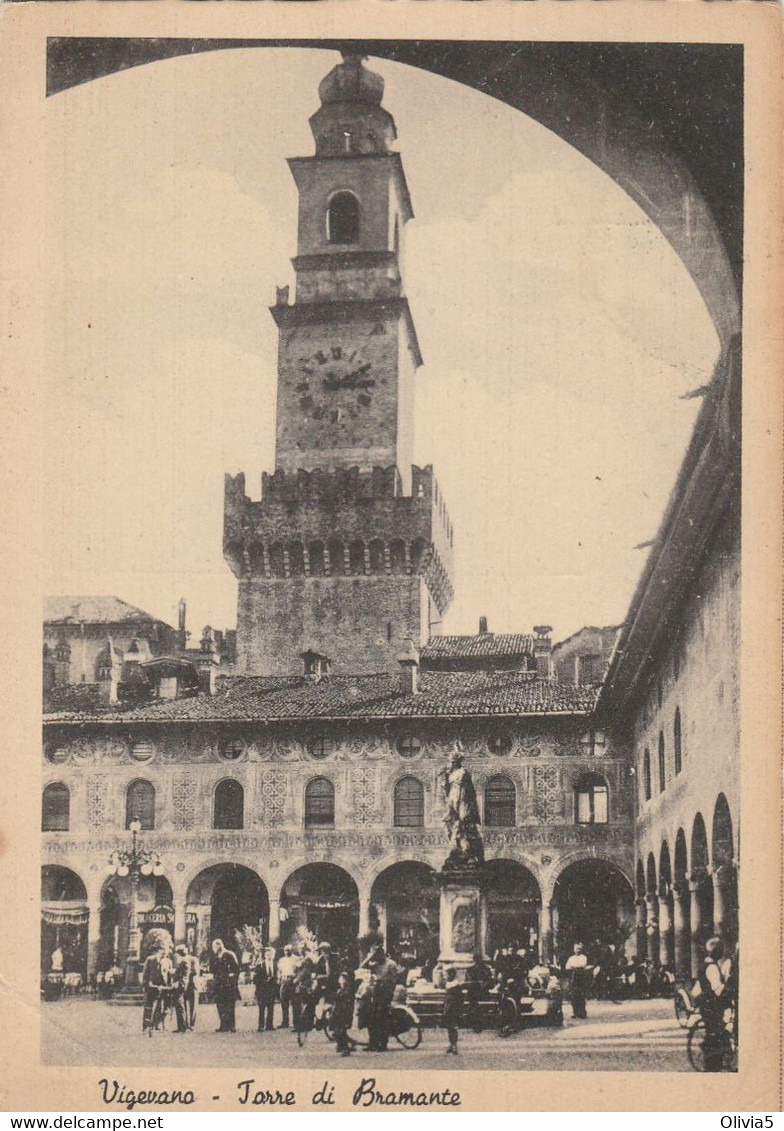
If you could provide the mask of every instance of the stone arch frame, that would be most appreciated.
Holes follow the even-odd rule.
[[[637,204],[668,240],[693,278],[719,333],[723,353],[740,326],[739,293],[742,268],[742,55],[735,45],[658,45],[655,55],[645,44],[505,43],[443,42],[436,56],[428,43],[413,39],[367,42],[355,40],[319,41],[320,48],[349,49],[367,56],[389,58],[476,89],[522,112],[556,134],[615,181]],[[47,94],[55,94],[71,86],[135,66],[173,56],[240,47],[302,47],[300,40],[213,40],[156,42],[129,38],[109,53],[86,53],[78,36],[50,46],[47,71]],[[700,85],[718,91],[710,102],[690,100],[681,77],[686,70]],[[689,66],[684,66],[683,51],[688,52]],[[727,161],[728,147],[734,159]]]
[[[298,872],[309,867],[327,866],[336,868],[345,874],[354,886],[360,906],[364,897],[364,886],[356,874],[356,862],[349,862],[342,855],[331,852],[325,852],[319,855],[302,853],[286,859],[285,873],[274,888],[268,888],[271,900],[282,906],[284,898],[284,889],[289,880]],[[271,895],[274,889],[276,896]]]
[[[193,902],[189,899],[192,886],[202,873],[212,868],[223,866],[231,866],[245,868],[254,873],[270,894],[275,886],[267,872],[259,866],[256,858],[243,858],[242,854],[226,855],[212,855],[199,860],[179,874],[174,870],[177,879],[172,878],[172,869],[166,869],[165,874],[169,876],[175,900],[181,899],[187,903]]]
[[[631,892],[635,893],[635,886],[630,878],[627,867],[615,858],[605,853],[588,849],[577,849],[571,852],[560,855],[554,863],[549,875],[549,881],[546,889],[551,903],[556,885],[568,868],[575,864],[587,861],[594,861],[603,863],[614,869],[621,875],[628,885]],[[544,898],[545,889],[543,885],[542,889]]]

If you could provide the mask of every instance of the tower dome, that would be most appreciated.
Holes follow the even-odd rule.
[[[320,83],[318,92],[322,104],[357,101],[380,105],[384,90],[384,81],[382,77],[366,69],[363,64],[363,57],[355,54],[344,53],[343,62],[337,65]]]
[[[384,89],[384,79],[364,67],[362,55],[344,53],[343,61],[332,69],[319,84],[320,109],[309,119],[318,156],[363,156],[388,152],[397,136],[393,118],[381,105]]]

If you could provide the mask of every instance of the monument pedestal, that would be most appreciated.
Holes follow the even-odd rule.
[[[466,968],[472,965],[474,954],[485,955],[485,942],[487,935],[487,907],[484,869],[479,865],[447,866],[441,872],[440,921],[440,945],[439,964],[454,967],[462,982]]]

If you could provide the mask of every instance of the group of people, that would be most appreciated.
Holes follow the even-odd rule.
[[[185,944],[176,945],[172,954],[165,941],[159,941],[151,954],[146,958],[142,972],[142,985],[144,990],[143,1031],[160,1026],[164,1012],[163,1005],[173,1009],[177,1024],[176,1033],[183,1034],[194,1028],[198,998],[198,981],[200,966],[198,959],[190,952]]]
[[[258,1009],[258,1032],[273,1031],[276,1005],[280,1005],[280,1029],[311,1027],[317,1025],[316,1012],[320,1002],[331,1006],[330,1025],[339,1055],[349,1056],[353,1048],[347,1032],[356,1025],[368,1031],[370,1051],[385,1051],[389,1040],[392,1005],[406,971],[389,957],[381,946],[373,947],[365,960],[357,966],[333,952],[330,943],[322,942],[312,949],[299,944],[285,944],[280,955],[274,946],[265,947],[250,970]],[[236,954],[226,948],[222,940],[216,939],[212,945],[213,996],[219,1015],[219,1032],[235,1031],[240,965]]]

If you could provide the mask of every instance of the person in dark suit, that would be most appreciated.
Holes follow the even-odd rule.
[[[338,978],[338,968],[331,952],[331,947],[329,943],[323,942],[318,945],[319,956],[315,964],[314,972],[318,985],[319,995],[329,1001],[333,999],[337,988]]]
[[[254,969],[254,976],[255,992],[259,1010],[258,1021],[258,1031],[269,1031],[274,1028],[273,1021],[274,1009],[278,988],[278,972],[275,948],[267,947],[262,958]]]
[[[171,978],[172,994],[172,1003],[174,1008],[177,1024],[176,1033],[184,1033],[188,1031],[188,1026],[186,1020],[186,1011],[185,998],[191,973],[191,964],[187,949],[184,945],[179,945],[175,950],[174,964]]]
[[[331,1020],[331,1026],[335,1036],[337,1052],[342,1056],[349,1056],[352,1050],[351,1043],[348,1038],[348,1030],[353,1026],[353,1020],[355,999],[353,978],[348,971],[342,971],[339,976],[338,983]]]
[[[457,979],[455,968],[449,968],[445,973],[446,983],[441,1025],[447,1032],[449,1043],[446,1054],[458,1055],[458,1039],[463,1000],[463,990]]]
[[[170,964],[167,959],[165,946],[161,943],[145,960],[142,973],[142,984],[145,992],[143,1014],[143,1031],[148,1030],[152,1022],[152,1015],[154,1006],[162,991],[168,987],[169,981]]]
[[[215,939],[212,945],[213,956],[211,966],[214,979],[214,995],[219,1017],[219,1025],[218,1032],[234,1032],[236,1028],[235,1011],[239,972],[239,965],[236,955],[225,947],[221,939]]]

